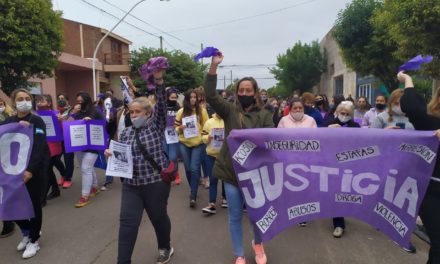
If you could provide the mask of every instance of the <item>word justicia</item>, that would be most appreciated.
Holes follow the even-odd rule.
[[[283,191],[294,192],[301,192],[313,187],[310,179],[317,178],[318,186],[320,192],[329,192],[329,180],[333,182],[340,180],[340,183],[338,192],[356,194],[367,196],[376,195],[380,187],[382,177],[372,172],[366,172],[354,173],[349,168],[342,171],[338,168],[314,165],[296,164],[285,164],[281,161],[272,165],[272,167],[264,166],[246,172],[238,173],[238,179],[242,182],[246,182],[250,181],[249,187],[241,187],[244,196],[248,205],[253,208],[259,208],[264,206],[267,201],[274,201],[282,195]],[[391,168],[386,176],[384,189],[383,198],[397,207],[402,209],[404,205],[408,205],[407,213],[415,218],[417,207],[417,203],[419,198],[417,180],[411,177],[406,177],[401,185],[397,186],[398,171]],[[403,178],[401,174],[398,178]]]

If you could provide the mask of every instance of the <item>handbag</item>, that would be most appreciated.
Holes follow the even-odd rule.
[[[140,149],[144,157],[152,166],[152,167],[160,173],[163,182],[164,182],[168,184],[171,184],[176,178],[178,168],[177,164],[170,160],[169,159],[169,164],[167,168],[164,169],[160,167],[150,154],[149,155],[146,149],[141,143],[138,133],[135,133],[136,142]],[[168,156],[164,153],[167,157],[168,159]]]

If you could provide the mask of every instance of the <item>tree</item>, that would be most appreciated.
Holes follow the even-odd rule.
[[[276,67],[271,69],[271,73],[275,75],[275,78],[279,81],[280,85],[286,89],[287,93],[291,94],[295,90],[307,91],[311,90],[313,86],[319,82],[321,74],[326,70],[326,61],[323,55],[321,54],[319,45],[317,41],[314,41],[310,44],[302,44],[301,42],[297,42],[292,48],[287,49],[286,53],[278,56]]]
[[[157,49],[143,47],[131,53],[131,71],[134,85],[142,89],[146,89],[145,82],[139,75],[138,70],[141,66],[147,62],[150,58],[158,56],[163,56],[167,58],[170,66],[165,76],[165,81],[166,85],[176,87],[182,92],[192,88],[195,88],[203,84],[204,76],[207,66],[203,64],[198,63],[193,60],[192,56],[181,51],[172,51],[170,52]]]
[[[394,54],[397,50],[397,46],[396,42],[390,39],[386,27],[375,27],[372,20],[375,12],[379,12],[383,5],[383,1],[377,0],[354,0],[351,4],[347,5],[346,9],[339,12],[338,16],[333,29],[333,35],[341,50],[341,54],[347,66],[361,75],[373,75],[381,80],[390,92],[399,86],[396,77],[397,69],[405,60],[397,58]],[[406,19],[404,16],[400,19]]]
[[[386,28],[388,31],[388,36],[397,44],[398,48],[395,52],[396,56],[405,61],[419,54],[428,55],[433,55],[434,59],[432,62],[424,67],[427,74],[434,78],[440,78],[440,1],[436,0],[408,0],[404,1],[396,0],[386,0],[382,9],[375,14],[373,21],[376,28]]]
[[[18,87],[26,87],[28,79],[33,76],[41,78],[51,76],[58,63],[58,57],[61,53],[63,44],[62,26],[61,13],[52,10],[52,4],[50,0],[1,0],[0,5],[1,14],[0,19],[0,78],[2,89],[8,94],[14,89]]]

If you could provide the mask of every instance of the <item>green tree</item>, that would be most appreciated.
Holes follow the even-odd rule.
[[[432,63],[425,65],[424,69],[426,69],[425,73],[434,78],[440,78],[440,1],[436,0],[408,0],[404,1],[396,0],[386,0],[382,9],[376,13],[373,20],[376,28],[386,28],[388,31],[388,36],[397,44],[398,48],[395,52],[396,56],[405,61],[419,54],[429,55],[433,55],[434,59]]]
[[[204,76],[207,66],[203,64],[198,63],[193,60],[192,56],[181,51],[165,51],[157,49],[143,47],[138,50],[131,52],[131,71],[134,85],[141,89],[146,89],[145,81],[139,76],[138,69],[150,59],[150,58],[158,56],[163,56],[167,58],[170,66],[165,76],[165,82],[167,86],[173,86],[178,88],[182,92],[192,88],[195,88],[203,84]]]
[[[284,98],[291,96],[293,91],[290,90],[283,86],[283,85],[279,83],[273,87],[269,88],[267,91],[270,97],[276,97],[280,96]]]
[[[387,27],[375,27],[373,21],[374,12],[379,12],[383,6],[383,1],[377,0],[355,0],[347,5],[346,9],[339,12],[338,16],[333,29],[333,36],[338,44],[343,58],[348,67],[349,67],[361,75],[373,75],[381,80],[390,92],[399,86],[396,79],[397,68],[403,63],[403,60],[395,57],[394,54],[397,50],[397,46],[396,42],[390,39],[387,31]],[[407,18],[401,17],[402,21]]]
[[[61,12],[53,11],[51,0],[0,0],[0,7],[1,12],[0,19],[0,78],[2,89],[8,94],[14,89],[18,87],[26,87],[28,79],[33,76],[41,78],[51,76],[58,63],[58,59],[63,47],[63,42]]]
[[[272,68],[271,72],[279,82],[279,83],[285,90],[289,94],[298,89],[302,91],[310,91],[314,85],[318,83],[321,75],[326,69],[326,63],[325,56],[321,54],[319,45],[317,41],[314,41],[310,44],[302,44],[301,42],[297,42],[292,48],[287,49],[286,53],[278,55],[276,67]]]

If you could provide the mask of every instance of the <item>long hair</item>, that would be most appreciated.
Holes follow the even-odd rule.
[[[359,99],[364,99],[366,103],[366,105],[364,109],[361,110],[367,110],[371,109],[371,105],[368,100],[365,96],[359,96],[356,100],[356,108],[359,109],[361,108],[358,107],[358,103]]]
[[[195,109],[196,115],[198,118],[200,124],[203,124],[200,122],[203,122],[202,117],[202,112],[201,108],[199,104],[199,99],[198,94],[195,89],[190,89],[186,91],[185,94],[183,102],[183,117],[190,116],[193,114],[193,110]],[[190,99],[193,92],[196,96],[196,102],[194,108],[191,105]]]
[[[81,96],[83,100],[83,102],[85,106],[84,110],[81,105],[81,111],[87,113],[85,114],[89,115],[93,112],[94,108],[93,102],[90,96],[87,92],[82,91],[78,93],[77,93],[76,97]]]
[[[333,100],[334,104],[331,110],[330,111],[331,114],[334,114],[337,108],[341,102],[345,101],[345,98],[343,94],[338,94],[340,95],[335,95],[333,96]]]
[[[388,100],[387,105],[388,108],[387,111],[389,115],[388,122],[393,122],[393,113],[392,109],[393,105],[395,102],[399,102],[404,93],[403,89],[395,89],[391,94]]]
[[[440,86],[435,92],[427,107],[428,113],[429,114],[438,118],[440,118],[440,105],[439,101],[440,93]]]
[[[328,113],[330,109],[328,100],[326,96],[327,95],[321,94],[317,94],[316,97],[318,97],[319,96],[323,98],[323,102],[321,106],[317,106],[315,100],[315,107],[321,110],[321,108],[324,112]]]
[[[234,103],[237,108],[241,107],[239,102],[238,100],[238,96],[237,96],[240,85],[243,81],[250,81],[254,90],[254,94],[256,102],[255,107],[256,110],[258,110],[262,108],[263,106],[260,96],[258,85],[256,81],[253,77],[242,77],[237,83],[235,89],[235,94],[236,94]]]
[[[11,116],[14,112],[13,108],[8,104],[7,103],[7,102],[0,98],[0,102],[2,102],[4,104],[5,108],[4,112],[2,113],[4,113],[8,116]]]

